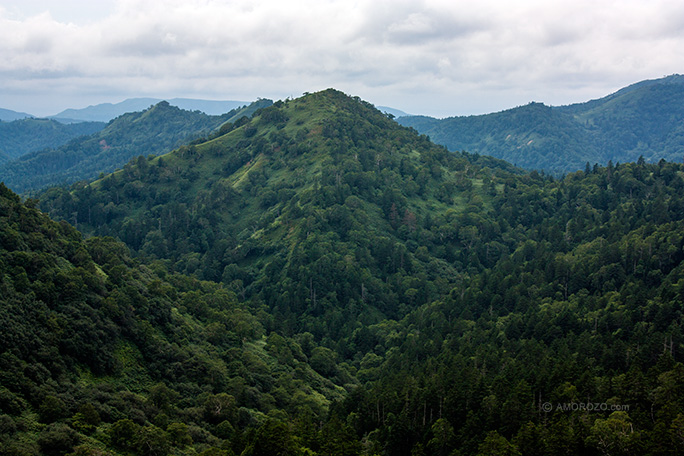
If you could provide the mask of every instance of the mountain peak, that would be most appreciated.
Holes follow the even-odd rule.
[[[241,286],[246,295],[261,296],[272,305],[279,305],[286,314],[322,315],[327,305],[345,305],[346,301],[368,302],[352,311],[357,314],[367,308],[370,314],[400,316],[405,310],[388,304],[391,292],[385,284],[391,274],[413,270],[411,254],[399,245],[416,232],[428,211],[464,211],[470,198],[485,202],[497,191],[490,176],[485,180],[476,161],[488,159],[452,154],[409,129],[400,126],[365,101],[330,88],[292,100],[280,101],[256,112],[253,118],[225,126],[208,141],[181,148],[152,160],[139,157],[119,171],[83,189],[75,189],[71,197],[59,198],[60,189],[42,197],[46,210],[73,218],[86,233],[117,235],[143,255],[157,256],[182,243],[182,249],[173,248],[172,260],[176,268],[231,286]],[[307,298],[299,286],[287,291],[273,286],[273,278],[263,267],[290,283],[303,283],[316,289],[318,299]],[[316,279],[302,270],[302,251],[318,245],[310,254],[316,256],[320,273]],[[334,271],[343,265],[354,276],[347,282]],[[125,212],[140,214],[136,221],[124,217]],[[456,277],[456,272],[447,267],[446,277]],[[359,241],[359,233],[368,238],[371,242]],[[369,254],[352,261],[363,250]],[[362,279],[368,273],[379,279]],[[70,201],[79,201],[79,207],[72,207]],[[80,208],[96,208],[87,213]],[[368,301],[372,293],[377,299]]]

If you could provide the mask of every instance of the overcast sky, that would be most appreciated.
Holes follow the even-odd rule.
[[[632,83],[684,71],[684,1],[680,0],[515,0],[428,0],[424,1],[380,0],[85,0],[0,0],[0,107],[47,116],[68,108],[145,96],[164,98],[182,97],[253,101],[256,97],[282,99],[332,87],[375,104],[438,117],[493,112],[537,101],[556,106],[601,97]]]

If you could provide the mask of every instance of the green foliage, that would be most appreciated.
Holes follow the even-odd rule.
[[[478,456],[520,456],[521,454],[504,436],[499,435],[497,431],[493,431],[488,433],[484,441],[479,447]]]
[[[130,419],[127,418],[119,420],[112,425],[109,430],[109,438],[112,446],[121,450],[134,451],[136,444],[136,439],[141,427]]]
[[[244,116],[248,116],[261,107],[270,104],[270,100],[261,100],[249,106],[239,108],[220,116],[210,116],[197,111],[186,111],[162,102],[144,111],[125,114],[113,120],[106,125],[93,122],[63,125],[56,122],[27,119],[10,123],[0,123],[0,130],[7,129],[7,125],[47,124],[60,131],[64,130],[62,136],[70,133],[68,144],[66,138],[59,143],[56,138],[48,137],[41,147],[34,146],[22,152],[19,145],[8,144],[4,147],[0,141],[0,150],[10,151],[19,148],[14,156],[19,159],[0,166],[0,180],[17,192],[35,191],[54,185],[71,183],[114,171],[136,157],[163,154],[182,144],[197,140],[217,129],[226,122],[234,122]],[[38,135],[34,128],[26,132],[35,141],[43,135]],[[13,133],[7,134],[20,142],[20,132]]]
[[[279,103],[209,139],[154,159],[136,159],[119,172],[93,183],[45,193],[40,206],[62,221],[56,223],[0,185],[0,337],[7,342],[0,352],[0,421],[5,447],[37,452],[40,432],[78,437],[70,445],[134,454],[465,454],[676,454],[684,426],[684,369],[681,359],[684,288],[684,166],[665,162],[595,166],[556,180],[535,172],[524,174],[495,160],[467,154],[453,154],[395,123],[360,100],[331,90]],[[87,234],[87,241],[65,222],[71,220]]]
[[[136,452],[142,456],[162,456],[168,454],[170,447],[169,436],[164,430],[152,425],[145,426],[138,430],[135,444],[136,448]],[[174,428],[173,430],[176,438],[181,437],[181,446],[185,446],[186,439],[183,439],[183,436],[178,434],[179,429]]]
[[[127,247],[112,238],[91,238],[86,241],[68,224],[54,222],[0,184],[0,290],[4,299],[0,314],[0,336],[4,342],[0,354],[0,444],[16,453],[38,447],[46,454],[101,454],[87,442],[94,438],[105,441],[114,450],[138,454],[165,454],[173,449],[220,444],[220,438],[242,438],[238,408],[249,417],[242,426],[256,424],[275,404],[290,411],[309,403],[322,418],[331,400],[341,398],[341,389],[314,372],[295,342],[281,337],[283,344],[297,356],[296,365],[281,364],[280,357],[267,351],[261,338],[265,331],[257,319],[232,292],[216,284],[168,272],[161,263],[143,265],[131,258]],[[282,362],[296,363],[294,358]]]
[[[257,429],[254,435],[254,439],[243,454],[247,456],[293,456],[298,454],[298,449],[293,435],[287,424],[276,420],[270,419]]]
[[[78,435],[73,429],[62,423],[56,423],[49,426],[42,431],[38,437],[37,442],[41,450],[41,454],[48,455],[62,455],[71,451],[80,440]]]
[[[661,79],[639,83],[597,100],[568,106],[550,107],[535,103],[492,114],[441,119],[418,116],[400,117],[398,122],[430,136],[435,142],[455,151],[466,150],[499,158],[528,169],[541,169],[556,174],[573,172],[595,163],[605,165],[608,161],[635,162],[640,158],[654,164],[661,159],[676,162],[681,162],[684,131],[682,125],[684,114],[681,100],[684,95],[684,77],[675,75]]]
[[[38,412],[40,420],[45,423],[51,423],[58,420],[64,416],[66,411],[66,405],[60,398],[53,396],[47,396],[40,405]]]
[[[97,133],[104,128],[106,124],[101,122],[85,122],[69,124],[64,124],[54,120],[44,119],[27,118],[10,122],[0,122],[0,151],[6,152],[9,159],[16,159],[31,152],[39,151],[50,148],[57,148],[78,137]]]

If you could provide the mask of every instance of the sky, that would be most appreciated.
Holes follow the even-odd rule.
[[[534,101],[556,106],[599,98],[638,81],[684,72],[684,3],[680,0],[518,0],[514,1],[492,0],[239,0],[0,0],[0,107],[44,117],[69,109],[139,97],[172,98],[178,97],[249,101],[259,98],[284,99],[332,87],[377,105],[438,117],[496,112]]]

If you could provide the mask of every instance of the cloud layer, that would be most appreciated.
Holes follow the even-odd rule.
[[[445,115],[498,110],[535,100],[558,104],[598,97],[632,82],[679,72],[684,61],[684,5],[680,0],[631,1],[539,0],[499,1],[305,0],[301,1],[125,0],[102,3],[103,11],[78,14],[79,1],[70,0],[57,11],[54,2],[33,1],[30,13],[0,7],[0,106],[28,110],[16,103],[42,103],[44,111],[65,100],[113,101],[132,96],[191,96],[220,99],[282,98],[332,86],[374,102],[418,113]]]

